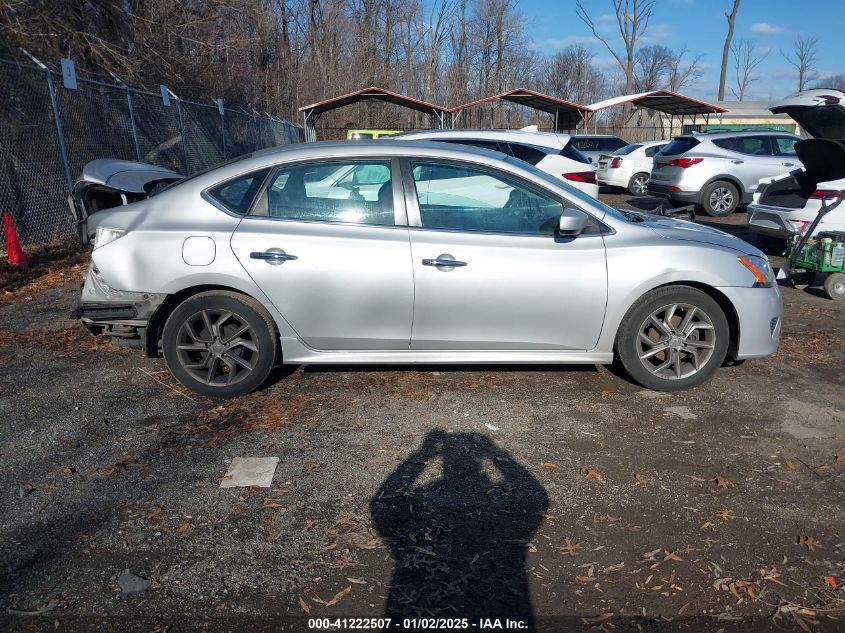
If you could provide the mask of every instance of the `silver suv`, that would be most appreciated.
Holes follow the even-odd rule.
[[[647,189],[650,194],[666,197],[676,202],[699,204],[709,216],[725,216],[734,212],[740,204],[750,203],[760,179],[779,175],[802,167],[793,147],[800,137],[786,132],[749,131],[708,133],[677,137],[655,155],[653,167]]]

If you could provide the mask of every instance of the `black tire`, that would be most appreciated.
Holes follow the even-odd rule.
[[[833,273],[828,274],[824,282],[824,290],[827,297],[833,300],[840,300],[845,299],[845,273]]]
[[[740,200],[740,195],[736,186],[728,181],[716,181],[704,187],[701,196],[700,204],[705,214],[712,217],[722,217],[730,215],[738,208]]]
[[[230,398],[252,392],[263,384],[276,364],[279,353],[279,335],[273,319],[260,303],[250,297],[229,291],[209,291],[190,297],[175,308],[165,323],[162,340],[163,355],[173,376],[188,389],[204,396]]]
[[[644,196],[648,195],[647,188],[647,183],[650,175],[644,172],[640,172],[633,175],[629,181],[627,188],[627,191],[634,196]]]
[[[641,297],[628,312],[621,323],[616,339],[615,350],[617,358],[630,377],[642,386],[659,391],[675,391],[693,388],[707,381],[722,364],[728,351],[730,332],[727,320],[719,304],[711,297],[698,289],[681,285],[657,288]],[[687,313],[692,312],[684,330],[691,330],[688,336],[665,334],[651,323],[650,317],[662,310],[664,316],[656,319],[665,327],[667,314],[670,322],[669,332],[682,325]],[[669,313],[667,309],[676,304],[681,307]],[[654,353],[664,342],[666,351]],[[650,342],[646,344],[640,336],[641,331]],[[668,362],[669,367],[654,372]],[[642,354],[651,355],[647,358],[641,358]],[[701,363],[696,370],[695,363]]]

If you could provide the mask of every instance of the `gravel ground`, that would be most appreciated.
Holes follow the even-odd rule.
[[[814,290],[784,289],[786,313],[782,347],[775,357],[722,369],[710,383],[692,392],[665,395],[643,390],[602,367],[350,367],[285,369],[259,393],[221,404],[188,394],[172,382],[163,363],[90,336],[67,318],[75,303],[82,265],[72,257],[49,274],[8,285],[0,307],[0,631],[162,631],[307,630],[307,617],[469,617],[471,629],[482,618],[518,618],[538,630],[747,631],[766,630],[845,631],[845,398],[843,392],[845,304],[825,300]],[[277,456],[280,462],[270,489],[219,488],[230,461],[237,456]],[[139,595],[123,595],[117,579],[126,569],[152,582]],[[713,224],[744,236],[743,213]],[[629,203],[650,209],[657,201],[640,198]],[[608,195],[613,203],[628,202],[627,196]]]

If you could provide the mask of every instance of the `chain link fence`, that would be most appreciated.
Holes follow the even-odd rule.
[[[0,59],[0,213],[7,210],[11,215],[19,238],[24,247],[45,246],[76,234],[67,203],[70,187],[86,163],[97,158],[113,158],[157,164],[187,175],[234,157],[263,148],[303,141],[301,128],[287,121],[234,109],[183,100],[171,95],[169,106],[161,95],[114,84],[78,77],[75,89],[65,88],[61,75],[45,68]],[[5,253],[4,237],[0,231],[0,244]]]

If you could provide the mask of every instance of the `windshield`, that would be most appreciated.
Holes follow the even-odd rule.
[[[158,188],[154,188],[148,197],[152,197],[162,192],[170,189],[177,185],[187,182],[195,178],[206,174],[214,170],[234,163],[246,158],[250,158],[253,154],[249,153],[222,162],[196,172],[190,175],[170,183],[165,186]]]
[[[621,156],[627,155],[633,152],[642,147],[642,144],[631,144],[614,151],[612,155]]]

